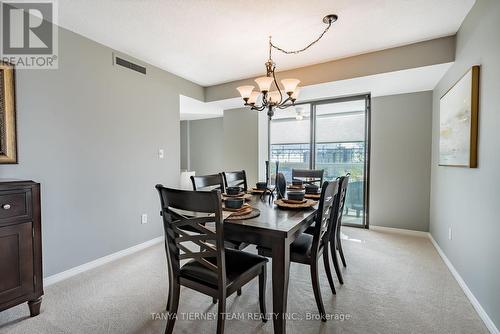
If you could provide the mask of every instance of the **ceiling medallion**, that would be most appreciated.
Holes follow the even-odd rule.
[[[273,48],[286,54],[298,54],[308,49],[319,41],[330,28],[333,23],[339,19],[337,15],[331,14],[324,17],[323,21],[327,26],[320,36],[305,47],[298,50],[287,51],[273,44],[270,35],[269,40],[269,60],[265,63],[266,71],[266,76],[260,77],[255,80],[260,90],[254,92],[254,85],[249,85],[236,87],[244,101],[244,106],[250,106],[251,110],[262,111],[266,108],[269,119],[273,117],[275,109],[283,109],[295,105],[300,89],[299,84],[301,80],[295,79],[281,79],[282,87],[279,86],[275,74],[276,65],[272,59],[272,50]],[[275,90],[271,90],[273,83]]]

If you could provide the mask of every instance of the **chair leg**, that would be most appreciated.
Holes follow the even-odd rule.
[[[262,270],[262,271],[259,276],[259,301],[260,309],[262,320],[263,322],[267,322],[266,313],[266,304],[265,300],[266,290],[267,270],[267,266],[264,263]]]
[[[173,280],[172,271],[169,267],[167,271],[168,275],[168,294],[167,301],[166,312],[169,312],[170,310],[172,294],[172,282]],[[165,250],[167,253],[168,255],[168,247],[166,241],[165,242],[164,247],[165,245]]]
[[[344,284],[342,273],[340,270],[340,268],[336,250],[336,240],[331,240],[330,243],[330,247],[332,258],[333,265],[340,284]]]
[[[312,284],[315,298],[319,312],[321,316],[321,321],[326,322],[326,314],[322,300],[319,282],[318,271],[317,263],[317,259],[312,262],[310,269],[311,271]]]
[[[217,330],[217,334],[223,334],[224,332],[225,315],[226,309],[226,297],[224,292],[223,294],[219,296],[218,305],[218,311]]]
[[[337,235],[337,249],[338,249],[341,260],[344,267],[346,267],[346,262],[343,251],[342,246],[340,234],[340,230],[339,228]]]
[[[242,291],[241,288],[237,290],[237,296],[241,296],[242,295]]]
[[[331,272],[329,260],[329,250],[327,246],[324,246],[323,255],[323,257],[324,265],[327,276],[331,290],[333,294],[336,294],[336,290],[334,284]]]
[[[174,331],[173,330],[177,316],[177,312],[178,308],[180,293],[180,286],[177,282],[173,282],[171,292],[171,294],[169,294],[169,309],[167,325],[165,330],[165,334],[170,334]]]
[[[172,297],[171,287],[169,286],[168,296],[167,299],[166,312],[169,312],[171,307],[171,295]]]

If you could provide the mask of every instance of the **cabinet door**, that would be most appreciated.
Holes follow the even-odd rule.
[[[33,252],[32,223],[28,222],[4,227],[0,227],[0,301],[5,302],[30,293],[34,291],[33,266]]]

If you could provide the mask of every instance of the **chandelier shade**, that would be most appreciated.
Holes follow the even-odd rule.
[[[281,97],[280,92],[278,91],[271,91],[270,93],[269,91],[268,98],[269,102],[274,103],[280,103]]]
[[[300,82],[300,80],[296,79],[282,79],[281,82],[284,88],[284,90],[287,94],[291,95],[295,90]]]
[[[255,81],[259,87],[259,90],[262,92],[269,92],[270,90],[270,88],[273,82],[274,81],[272,77],[271,77],[266,76],[255,79]]]
[[[248,85],[247,86],[243,86],[237,87],[237,91],[238,90],[240,94],[243,99],[249,99],[251,95],[254,88],[254,86]]]
[[[258,101],[257,100],[261,93],[257,91],[252,91],[248,101],[248,104],[254,104]]]
[[[296,88],[292,94],[291,97],[294,101],[295,100],[298,98],[301,88],[302,87],[296,87]]]

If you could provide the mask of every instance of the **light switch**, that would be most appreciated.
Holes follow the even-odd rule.
[[[164,154],[165,156],[164,151],[164,149],[159,149],[158,152],[158,158],[160,159],[164,159]]]

